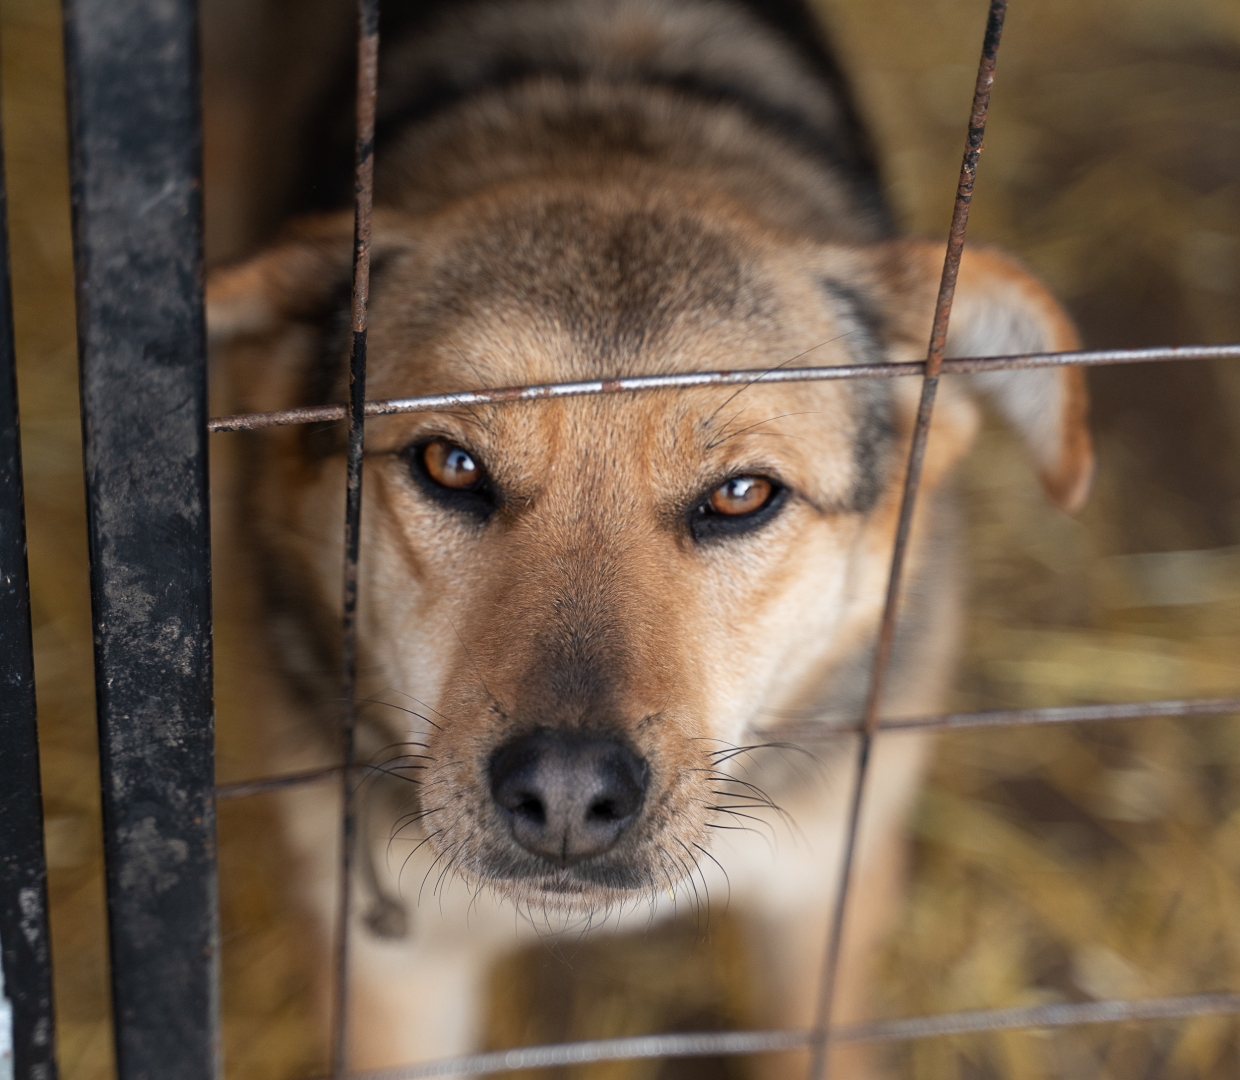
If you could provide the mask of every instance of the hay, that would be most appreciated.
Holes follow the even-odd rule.
[[[1043,1001],[1240,987],[1240,729],[1236,720],[1211,719],[956,735],[941,740],[934,775],[916,811],[914,872],[904,913],[881,966],[881,1011],[892,1016]],[[1067,299],[1094,345],[1240,340],[1240,32],[1234,0],[1035,0],[1012,6],[971,235],[1016,249]],[[989,429],[963,476],[975,573],[968,652],[953,706],[974,708],[1235,692],[1240,688],[1240,378],[1235,367],[1195,365],[1191,370],[1101,373],[1094,379],[1101,464],[1096,498],[1078,523],[1045,507],[1020,450],[1004,432]],[[3,0],[0,41],[50,870],[60,1063],[65,1080],[103,1080],[112,1075],[73,318],[58,15],[55,0]],[[544,951],[512,960],[495,973],[487,1036],[491,1045],[748,1023],[748,965],[729,917],[717,916],[708,934],[665,928],[639,940],[587,944],[564,965]],[[976,0],[822,0],[875,132],[895,205],[910,230],[940,235],[946,225],[984,5]],[[221,811],[225,1054],[230,1077],[312,1076],[325,1062],[324,1030],[311,1002],[304,937],[280,897],[282,867],[262,800]],[[1234,1020],[1206,1017],[1189,1022],[930,1040],[897,1051],[893,1071],[908,1078],[1229,1078],[1240,1074],[1240,1040]],[[221,779],[245,767],[233,653],[225,627],[220,643]],[[607,1079],[738,1073],[738,1063],[598,1066]]]

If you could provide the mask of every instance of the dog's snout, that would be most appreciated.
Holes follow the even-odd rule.
[[[564,867],[608,851],[637,818],[644,798],[648,770],[645,762],[619,740],[594,735],[544,730],[515,739],[494,752],[490,765],[491,792],[495,802],[508,819],[514,839],[528,851]]]

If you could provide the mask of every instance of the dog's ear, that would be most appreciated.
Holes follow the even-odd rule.
[[[209,340],[213,346],[227,345],[243,338],[265,336],[282,328],[286,323],[312,320],[339,295],[342,281],[348,282],[351,272],[352,215],[339,214],[302,220],[279,241],[246,262],[214,270],[207,280],[206,309]]]
[[[234,395],[246,410],[262,410],[323,403],[313,399],[330,395],[344,368],[338,362],[347,352],[352,273],[353,216],[349,212],[299,220],[277,243],[243,263],[213,271],[208,280],[206,294],[208,340]],[[372,267],[406,244],[400,231],[376,215],[372,253]]]
[[[942,473],[968,448],[976,424],[955,388],[962,386],[990,402],[1027,443],[1045,492],[1060,508],[1073,513],[1085,503],[1092,477],[1094,460],[1087,420],[1088,402],[1084,373],[1078,368],[1067,366],[947,376],[939,387],[946,410],[933,432],[941,448],[937,456],[931,445],[926,466]],[[988,248],[966,247],[962,260],[949,325],[946,357],[992,356],[1073,350],[1081,347],[1072,321],[1043,285],[1013,258]],[[862,251],[837,252],[833,259],[846,278],[858,275],[871,286],[865,292],[876,300],[870,319],[893,362],[925,359],[945,251],[943,244],[905,240]],[[938,434],[958,426],[954,440]]]

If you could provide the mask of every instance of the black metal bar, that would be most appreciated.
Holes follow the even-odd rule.
[[[343,733],[341,861],[336,935],[333,1052],[333,1076],[339,1080],[346,1076],[348,1049],[348,980],[353,852],[356,828],[355,730],[356,720],[358,567],[360,542],[365,419],[366,358],[374,168],[374,140],[378,74],[379,0],[358,0],[355,180],[355,212],[351,312],[347,470],[341,642],[342,664]]]
[[[373,417],[425,411],[442,411],[467,406],[504,404],[510,402],[671,389],[867,378],[892,378],[926,375],[926,361],[860,365],[697,372],[478,390],[365,402],[365,416]],[[1062,366],[1095,366],[1150,362],[1240,358],[1240,344],[1022,354],[1013,356],[943,359],[940,373],[945,375]],[[259,429],[287,425],[345,420],[348,410],[343,404],[215,417],[208,422],[211,433]]]
[[[7,201],[3,155],[0,149],[0,959],[0,997],[8,996],[12,1007],[12,1049],[15,1080],[55,1080],[54,1027],[42,807],[19,430],[17,390],[7,235]]]
[[[206,438],[206,351],[202,300],[201,143],[196,6],[193,0],[64,0],[77,308],[113,1002],[119,1080],[211,1080],[220,1075],[210,573]]]
[[[748,1055],[793,1051],[812,1046],[817,1039],[813,1030],[677,1033],[537,1046],[443,1059],[353,1075],[352,1080],[428,1080],[439,1077],[486,1075],[528,1069],[637,1059]],[[831,1043],[889,1043],[936,1037],[1014,1030],[1047,1029],[1084,1025],[1177,1019],[1206,1015],[1240,1014],[1240,993],[1210,993],[1150,999],[1092,1001],[973,1011],[864,1023],[832,1030]]]
[[[936,302],[919,405],[909,455],[878,641],[860,735],[838,891],[830,920],[814,1026],[816,1032],[809,1072],[810,1080],[826,1080],[829,1068],[830,1022],[842,949],[843,935],[857,839],[873,743],[878,731],[880,709],[894,638],[901,585],[926,446],[942,367],[957,277],[962,255],[978,161],[983,147],[986,118],[1008,0],[991,0],[983,43],[940,286]]]

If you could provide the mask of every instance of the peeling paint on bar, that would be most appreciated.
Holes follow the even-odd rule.
[[[210,572],[206,439],[206,358],[201,230],[201,142],[196,5],[192,0],[64,0],[77,306],[99,730],[115,1046],[119,1080],[213,1080],[220,1075]]]

